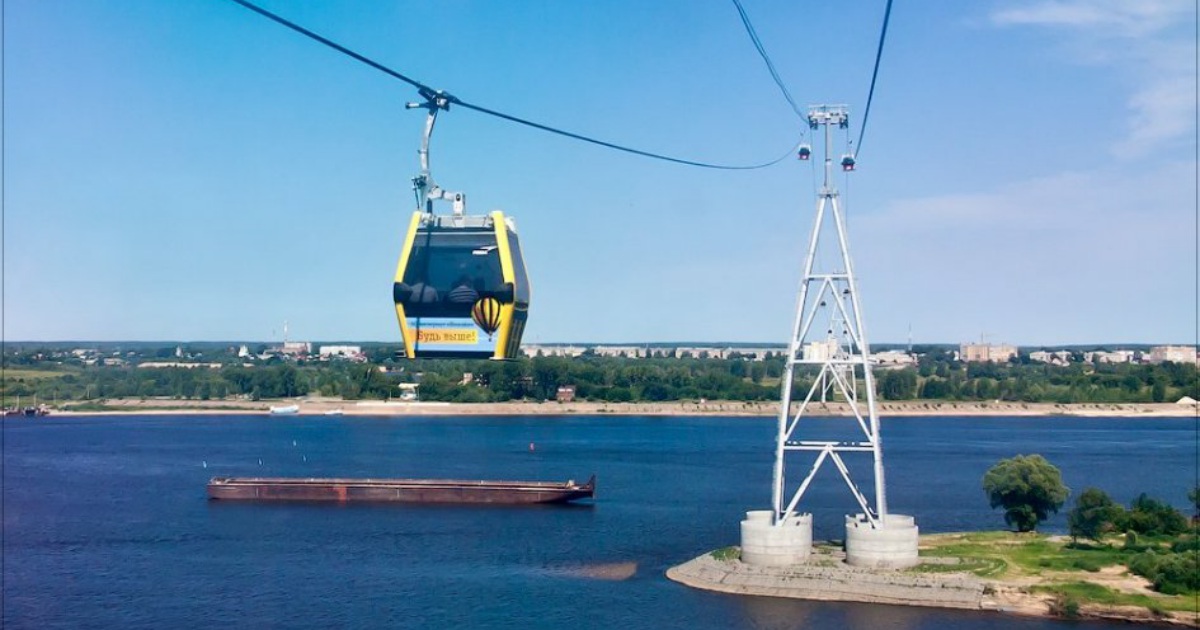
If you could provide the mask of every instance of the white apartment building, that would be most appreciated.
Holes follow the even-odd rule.
[[[1151,347],[1149,355],[1149,362],[1154,364],[1166,362],[1183,363],[1190,363],[1195,364],[1197,361],[1197,350],[1195,346],[1178,346],[1166,345],[1162,346]]]

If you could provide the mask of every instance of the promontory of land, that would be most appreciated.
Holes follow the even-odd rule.
[[[797,599],[953,608],[1045,617],[1088,618],[1195,626],[1200,625],[1198,602],[1193,595],[1165,595],[1152,590],[1150,582],[1120,564],[1078,560],[1087,553],[1066,549],[1067,538],[1003,532],[922,535],[920,546],[921,564],[904,570],[851,567],[839,546],[818,544],[808,562],[790,567],[763,567],[741,563],[736,546],[714,551],[667,570],[667,578],[691,587],[730,594],[780,597]]]

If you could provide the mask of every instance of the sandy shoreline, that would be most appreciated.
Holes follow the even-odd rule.
[[[322,415],[340,410],[346,416],[473,415],[586,415],[745,416],[776,417],[779,409],[778,403],[728,401],[639,403],[554,402],[458,403],[419,402],[347,401],[335,399],[307,398],[288,400],[264,401],[141,399],[104,401],[108,411],[53,410],[52,414],[58,416],[237,414],[268,414],[271,406],[298,405],[300,415]],[[890,401],[878,403],[881,418],[916,416],[957,417],[966,416],[1062,416],[1085,417],[1198,417],[1198,406],[1170,403],[1078,404],[988,402]],[[807,414],[835,416],[849,415],[849,406],[839,403],[809,405]]]

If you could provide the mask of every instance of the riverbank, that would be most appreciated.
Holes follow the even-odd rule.
[[[1037,558],[1036,570],[1022,565],[1011,556],[1023,553],[1028,545],[1045,545],[1050,538],[995,532],[970,534],[940,534],[921,536],[921,565],[905,570],[872,569],[848,566],[841,548],[831,545],[816,545],[808,563],[789,567],[762,567],[741,563],[736,546],[711,552],[667,570],[667,578],[694,588],[738,595],[770,596],[797,599],[976,610],[1042,617],[1088,618],[1162,624],[1167,623],[1195,627],[1200,621],[1200,613],[1189,596],[1167,596],[1150,590],[1149,582],[1118,564],[1087,570],[1045,568],[1041,565],[1055,565],[1050,555]],[[993,551],[983,557],[956,555],[964,540],[976,541],[985,538]]]
[[[541,402],[465,403],[357,401],[323,398],[303,398],[271,401],[144,399],[105,400],[102,404],[73,409],[69,406],[53,410],[53,415],[76,416],[146,414],[196,414],[269,413],[272,406],[298,405],[300,415],[321,415],[338,413],[357,416],[462,415],[559,415],[754,416],[773,417],[779,413],[778,402],[698,401],[639,403],[569,402]],[[1173,403],[1072,404],[1001,402],[888,401],[877,404],[882,418],[913,416],[1071,416],[1094,417],[1196,417],[1198,406]],[[844,416],[851,413],[848,405],[841,403],[817,404],[809,405],[807,413],[814,415]]]

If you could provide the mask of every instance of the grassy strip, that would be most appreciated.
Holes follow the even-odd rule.
[[[730,561],[740,559],[740,548],[736,546],[727,547],[715,550],[709,554],[718,561]]]
[[[932,536],[924,539],[921,554],[927,557],[947,557],[960,559],[956,564],[923,564],[911,570],[926,573],[968,571],[980,577],[1000,580],[1033,576],[1044,578],[1045,583],[1031,587],[1031,592],[1043,592],[1057,596],[1062,604],[1074,609],[1083,604],[1143,607],[1159,617],[1166,611],[1194,611],[1197,593],[1174,595],[1125,593],[1088,580],[1088,574],[1099,572],[1103,567],[1124,566],[1138,551],[1109,544],[1071,544],[1039,534],[1021,534],[1010,532],[979,532],[965,534]],[[1150,546],[1164,546],[1163,541],[1153,541]]]
[[[29,379],[42,379],[57,378],[72,373],[67,371],[24,369],[20,368],[16,369],[10,368],[5,368],[3,376],[5,381]]]
[[[1128,606],[1145,608],[1157,616],[1162,616],[1165,611],[1178,611],[1185,612],[1194,610],[1195,601],[1192,596],[1149,596],[1141,594],[1123,593],[1098,584],[1082,581],[1072,581],[1031,587],[1030,591],[1062,596],[1065,601],[1073,601],[1083,604],[1096,604],[1112,606]]]

